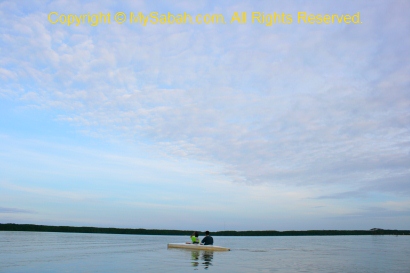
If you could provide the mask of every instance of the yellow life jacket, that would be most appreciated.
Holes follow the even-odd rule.
[[[198,237],[192,236],[190,236],[192,243],[199,243],[199,241]]]

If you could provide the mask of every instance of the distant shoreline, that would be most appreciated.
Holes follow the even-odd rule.
[[[45,232],[83,233],[110,234],[150,235],[186,235],[188,236],[192,234],[192,230],[177,230],[155,229],[140,229],[118,228],[81,227],[63,226],[33,225],[35,224],[18,224],[8,223],[6,224],[0,224],[0,231],[22,231]],[[212,232],[212,236],[326,236],[349,235],[410,235],[410,230],[399,230],[375,229],[377,228],[369,230],[317,230],[295,231],[278,231],[272,230],[250,231],[220,231]],[[204,232],[199,231],[200,235],[206,234]]]

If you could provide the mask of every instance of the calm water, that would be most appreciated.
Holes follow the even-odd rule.
[[[61,272],[188,272],[198,271],[223,272],[339,272],[373,272],[410,272],[410,236],[330,236],[288,237],[224,237],[214,236],[215,245],[230,247],[230,252],[216,252],[194,251],[179,249],[167,249],[167,243],[189,241],[188,236],[153,236],[55,233],[17,232],[0,232],[0,272],[28,272],[32,273]]]

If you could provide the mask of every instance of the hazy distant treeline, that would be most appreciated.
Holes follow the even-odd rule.
[[[0,224],[0,231],[25,231],[48,232],[61,232],[84,233],[124,234],[155,235],[188,235],[192,234],[192,230],[177,230],[143,229],[102,228],[94,227],[81,227],[59,226],[31,225],[33,224],[13,224],[9,223],[7,224]],[[410,230],[397,230],[375,229],[370,230],[318,230],[296,231],[276,231],[272,230],[260,231],[222,231],[212,232],[211,236],[309,236],[344,235],[410,235]],[[200,235],[204,235],[206,232],[200,232]]]

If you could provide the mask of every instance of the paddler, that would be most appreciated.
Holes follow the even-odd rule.
[[[198,237],[199,235],[197,231],[195,231],[190,237],[193,245],[194,244],[199,244],[199,239]]]
[[[206,231],[206,236],[202,239],[201,244],[206,245],[213,245],[213,239],[210,235],[209,231]]]

